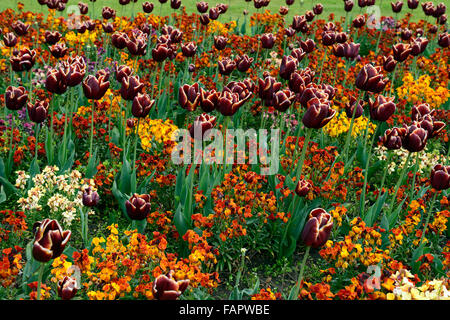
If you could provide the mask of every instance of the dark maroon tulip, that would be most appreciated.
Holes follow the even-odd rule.
[[[68,49],[65,44],[66,43],[57,43],[49,48],[50,51],[52,55],[53,56],[58,59],[63,57],[67,54],[68,50]]]
[[[438,41],[438,45],[443,48],[446,48],[450,46],[450,36],[446,31],[445,33],[439,34]]]
[[[355,98],[354,96],[350,96],[350,98],[349,102],[345,103],[345,112],[347,117],[350,118],[354,117],[354,119],[361,117],[364,111],[364,101],[360,100],[359,99],[357,103]]]
[[[139,76],[128,76],[122,78],[120,92],[123,99],[128,100],[130,101],[134,99],[138,93],[141,93],[143,88],[144,88],[144,85],[140,80]]]
[[[329,100],[329,96],[322,88],[317,85],[313,83],[309,83],[305,88],[301,88],[300,92],[297,97],[299,99],[297,99],[304,108],[307,108],[308,106],[309,101],[315,98],[319,99]]]
[[[392,10],[394,13],[398,13],[401,12],[402,6],[403,6],[403,2],[402,1],[398,1],[396,2],[391,2],[391,6]]]
[[[291,106],[295,99],[295,93],[288,89],[284,89],[286,90],[281,90],[275,93],[273,97],[273,107],[277,110],[281,112],[284,112]]]
[[[286,5],[290,6],[294,4],[295,0],[286,0]]]
[[[244,55],[235,57],[235,61],[237,70],[241,72],[246,72],[251,66],[255,59],[248,57],[248,55],[244,54]]]
[[[71,234],[70,230],[63,231],[60,225],[56,220],[45,219],[41,221],[34,224],[33,229],[35,235],[33,248],[32,252],[34,259],[40,262],[47,262],[60,256],[63,252],[70,238]]]
[[[135,56],[144,55],[146,54],[147,44],[147,34],[138,29],[134,29],[126,44],[127,48],[131,55]]]
[[[109,7],[103,7],[102,10],[102,17],[107,20],[112,19],[110,18],[115,18],[116,14],[116,11],[113,9]]]
[[[411,47],[411,55],[416,56],[424,52],[429,42],[427,38],[426,38],[420,37],[422,38],[417,38],[413,40]]]
[[[319,3],[317,4],[313,7],[313,11],[315,15],[320,15],[323,11],[323,5]]]
[[[311,53],[315,48],[316,46],[314,40],[310,39],[308,39],[304,41],[300,41],[301,48],[307,53]]]
[[[114,32],[114,25],[111,23],[102,23],[102,28],[105,33],[110,33]]]
[[[240,97],[238,93],[234,93],[230,91],[226,90],[222,91],[224,92],[221,92],[219,97],[218,98],[216,108],[222,115],[227,116],[233,116],[237,111],[246,101],[247,100],[240,99]]]
[[[375,93],[379,93],[383,91],[387,83],[388,79],[383,77],[380,67],[374,67],[370,64],[366,64],[360,71],[356,79],[355,84],[358,89]]]
[[[330,236],[333,226],[333,220],[331,215],[321,208],[316,208],[310,212],[308,220],[305,225],[302,232],[301,236],[304,243],[308,246],[315,248],[321,247],[326,243]]]
[[[297,59],[291,56],[283,56],[281,64],[279,73],[280,77],[286,80],[289,80],[292,73],[297,69],[298,63]]]
[[[62,63],[62,67],[66,76],[66,82],[67,86],[72,87],[76,86],[81,83],[86,73],[86,64],[82,57],[76,56],[75,58],[69,57],[68,61]]]
[[[308,128],[320,129],[326,125],[336,114],[336,110],[331,108],[331,102],[325,99],[314,98],[310,100],[309,99],[307,109],[302,119],[303,124]]]
[[[305,16],[299,16],[297,15],[293,17],[293,21],[291,27],[298,32],[306,33],[309,29],[309,27]]]
[[[336,88],[328,84],[322,84],[317,87],[328,95],[328,100],[332,100],[334,97],[336,93]]]
[[[220,12],[218,8],[216,7],[214,7],[209,10],[209,16],[208,14],[209,19],[213,20],[217,20],[220,14]]]
[[[60,0],[47,0],[46,4],[48,8],[53,10],[57,9],[60,2]]]
[[[396,108],[396,104],[393,102],[395,98],[393,97],[385,97],[381,95],[378,95],[374,102],[372,99],[369,99],[369,107],[370,115],[373,120],[384,122],[388,120],[395,112]]]
[[[344,8],[346,12],[348,12],[352,11],[352,9],[354,5],[354,4],[353,0],[348,0],[344,1]]]
[[[410,54],[412,50],[411,46],[409,44],[399,43],[393,46],[393,56],[396,61],[401,62],[405,61],[407,59]]]
[[[195,118],[194,123],[194,124],[189,126],[189,131],[192,138],[198,140],[202,140],[207,137],[205,137],[205,133],[214,127],[216,123],[216,117],[205,113],[202,114]]]
[[[131,76],[132,72],[133,73],[132,69],[129,66],[125,65],[120,65],[122,66],[117,67],[115,71],[115,77],[117,81],[121,83],[123,78]]]
[[[232,93],[237,93],[239,98],[239,100],[243,100],[245,103],[251,97],[253,92],[255,89],[254,83],[249,79],[245,79],[245,80],[237,82],[233,81],[229,83],[224,87],[223,91],[228,91]]]
[[[424,12],[426,16],[432,16],[434,13],[435,12],[435,8],[432,2],[428,1],[421,4],[422,6],[423,12]]]
[[[183,55],[183,56],[188,57],[193,57],[195,54],[197,50],[197,47],[194,42],[189,42],[186,44],[182,44],[181,47]]]
[[[301,179],[300,179],[297,184],[295,189],[295,193],[300,197],[306,197],[311,189],[311,185],[307,180]]]
[[[229,39],[223,36],[214,36],[214,45],[217,50],[222,50],[226,47],[228,40]]]
[[[88,13],[88,5],[84,3],[80,2],[78,3],[78,7],[79,9],[81,14],[84,15]]]
[[[10,61],[13,71],[18,72],[26,71],[30,70],[33,66],[35,62],[36,53],[35,50],[31,50],[28,48],[24,48],[19,51],[17,55],[13,55],[10,59]]]
[[[185,291],[189,284],[189,280],[184,280],[176,281],[173,277],[174,272],[172,269],[167,276],[163,275],[158,276],[155,280],[152,288],[153,294],[156,300],[175,300]]]
[[[157,0],[162,4],[163,4],[167,2],[169,0]]]
[[[346,42],[348,38],[347,34],[344,32],[337,32],[335,36],[335,39],[336,43],[340,43],[342,44]]]
[[[126,201],[125,205],[126,209],[128,215],[131,220],[145,220],[150,212],[151,207],[150,200],[150,196],[147,194],[140,195],[138,194],[134,194],[130,199]]]
[[[421,118],[420,123],[419,121],[419,126],[427,131],[427,138],[430,139],[436,137],[445,127],[445,123],[441,121],[437,121],[433,118],[431,114],[427,114]]]
[[[296,30],[291,27],[288,27],[284,29],[285,35],[288,37],[293,37],[295,35],[296,31]]]
[[[119,0],[119,4],[122,5],[127,5],[132,1],[130,0]]]
[[[382,57],[383,61],[383,69],[387,72],[392,72],[395,68],[397,64],[397,61],[392,57],[394,56],[390,55],[387,57],[384,56]]]
[[[315,16],[314,12],[310,10],[309,10],[307,11],[306,11],[305,15],[305,19],[309,22],[313,20]]]
[[[218,62],[218,65],[219,73],[223,75],[229,75],[235,69],[236,65],[235,61],[229,58],[225,58]]]
[[[204,112],[210,112],[217,108],[216,107],[218,100],[220,96],[220,92],[216,92],[215,90],[206,91],[203,89],[201,89],[200,98],[200,105],[201,107]]]
[[[363,8],[367,6],[368,4],[368,0],[358,0],[358,6],[361,8]]]
[[[268,49],[272,49],[275,43],[275,36],[271,33],[264,33],[266,34],[262,34],[260,39],[262,47],[263,48]]]
[[[306,54],[302,48],[296,48],[291,51],[291,56],[297,60],[297,62],[301,62]]]
[[[181,4],[181,0],[171,0],[170,3],[171,8],[174,10],[176,10],[180,8]]]
[[[433,17],[437,18],[445,14],[446,10],[446,7],[444,3],[438,3],[434,9],[433,16]]]
[[[209,24],[210,23],[210,19],[208,14],[202,14],[199,19],[200,23],[205,26]]]
[[[65,10],[66,6],[66,4],[61,1],[58,3],[57,10],[57,11],[61,12]]]
[[[198,83],[194,83],[196,84],[190,85],[186,84],[180,87],[179,90],[179,103],[182,108],[188,111],[195,111],[200,102],[201,94]]]
[[[327,31],[322,34],[322,44],[325,46],[329,46],[333,45],[336,41],[335,42],[336,34],[334,31]]]
[[[440,16],[439,16],[437,20],[437,23],[440,25],[445,25],[447,22],[447,16],[448,15],[444,14]],[[438,29],[437,26],[433,26],[433,32],[431,28],[429,28],[429,32],[434,34],[435,33],[436,33]]]
[[[83,90],[85,95],[88,99],[98,100],[102,98],[108,89],[110,84],[108,80],[107,82],[104,76],[99,76],[98,78],[92,75],[89,75],[82,83]]]
[[[152,100],[148,94],[142,94],[138,93],[135,97],[132,104],[132,109],[131,111],[133,116],[137,118],[145,118],[149,113],[155,102],[156,101]]]
[[[90,31],[96,30],[95,29],[96,24],[95,22],[91,20],[88,20],[84,22],[84,26],[85,25],[87,30]]]
[[[300,71],[296,71],[291,74],[289,81],[289,88],[294,92],[298,94],[301,94],[312,81],[314,74],[315,73],[308,68],[307,68]]]
[[[412,10],[417,8],[419,4],[419,0],[408,0],[407,2],[408,8]]]
[[[419,123],[414,123],[406,128],[406,133],[403,142],[403,148],[411,152],[420,152],[425,148],[428,136],[428,132],[424,129],[419,126]]]
[[[154,4],[147,1],[142,4],[143,7],[143,11],[148,14],[152,12],[154,8]]]
[[[360,43],[356,44],[352,42],[350,43],[345,43],[336,45],[338,46],[333,47],[333,52],[337,51],[335,52],[343,55],[340,57],[344,57],[349,60],[353,60],[359,55]]]
[[[353,21],[352,23],[355,28],[360,28],[364,26],[366,22],[365,17],[362,15],[358,15]]]
[[[433,113],[429,104],[425,103],[424,104],[420,104],[416,106],[413,106],[411,112],[411,117],[413,121],[418,121],[422,120],[425,116]]]
[[[56,69],[52,69],[47,72],[45,84],[46,89],[50,92],[56,94],[63,94],[67,89],[66,78],[66,74],[64,73],[64,69],[60,68]]]
[[[58,296],[63,300],[69,300],[73,298],[76,295],[77,291],[77,284],[76,279],[66,276],[61,280],[59,280],[57,284],[57,288]]]
[[[450,188],[450,166],[445,166],[440,164],[436,164],[438,165],[435,165],[431,172],[430,181],[433,188],[439,191],[441,190],[445,190]]]
[[[10,110],[18,110],[22,109],[25,105],[28,99],[28,95],[24,87],[20,86],[18,87],[8,86],[5,92],[5,103],[6,107]]]
[[[171,52],[171,50],[167,44],[163,43],[164,44],[158,44],[155,49],[152,50],[152,56],[153,60],[158,61],[156,62],[161,62],[168,58]]]
[[[228,5],[223,3],[220,3],[216,5],[217,9],[218,9],[220,14],[224,14],[226,13],[228,9]]]
[[[126,47],[127,45],[128,40],[128,36],[124,33],[120,32],[114,32],[111,37],[111,41],[112,45],[118,49],[122,49]]]
[[[99,197],[98,193],[91,188],[92,187],[88,187],[83,191],[82,198],[82,202],[84,206],[89,207],[93,207],[97,205],[99,201]]]
[[[413,33],[412,32],[410,29],[407,28],[403,28],[405,29],[402,29],[400,34],[401,38],[403,41],[407,41],[411,38]]]
[[[380,140],[383,144],[388,150],[397,150],[401,148],[403,144],[403,140],[406,135],[406,129],[404,128],[400,128],[394,127],[396,128],[388,129],[386,130],[383,137],[380,137]]]
[[[203,13],[202,14],[207,12],[209,7],[208,3],[203,1],[196,3],[196,7],[199,13]]]
[[[48,31],[48,30],[44,32],[45,42],[49,45],[53,45],[57,43],[61,38],[61,34],[57,31]]]
[[[272,105],[272,101],[274,97],[274,94],[280,90],[281,88],[281,83],[276,81],[277,80],[273,77],[268,75],[266,76],[265,74],[264,79],[258,79],[259,90],[259,94],[260,98],[264,100],[265,104],[269,106]]]
[[[38,0],[39,5],[41,5],[42,6],[47,4],[47,0]]]
[[[18,20],[11,25],[11,27],[18,37],[19,36],[23,36],[27,34],[30,27],[30,25],[26,24],[25,25],[22,21]]]
[[[77,33],[82,34],[84,34],[86,32],[87,28],[85,23],[80,23],[82,24],[78,24],[76,28],[77,32]]]
[[[6,47],[13,47],[17,44],[18,40],[14,33],[9,32],[4,35],[3,41]]]
[[[289,12],[289,8],[284,6],[281,6],[279,9],[279,11],[280,15],[284,16],[288,14]]]

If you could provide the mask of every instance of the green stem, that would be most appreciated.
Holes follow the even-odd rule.
[[[35,136],[35,162],[37,162],[38,154],[38,143],[39,131],[40,127],[39,129],[40,124],[38,123],[36,123]]]
[[[360,209],[361,207],[360,213],[363,217],[364,216],[365,204],[366,190],[368,179],[369,173],[368,175],[368,170],[372,153],[374,138],[376,135],[378,125],[377,125],[373,133],[371,141],[369,146],[368,157],[366,163],[364,174],[364,182],[361,197],[361,204]],[[367,142],[367,138],[366,136],[366,140]],[[369,126],[369,124],[366,125]]]
[[[38,277],[37,294],[37,300],[40,300],[41,296],[41,290],[43,274],[45,265],[44,263],[40,263]]]
[[[93,101],[91,111],[91,122],[90,139],[89,156],[89,160],[91,159],[92,155],[93,140],[94,124],[94,117],[95,101]]]
[[[431,202],[426,221],[424,226],[423,229],[421,237],[419,244],[419,247],[422,243],[429,223],[429,222],[432,215],[432,211],[434,207],[434,202],[435,204],[436,198],[438,193],[436,191]]]
[[[298,295],[300,290],[301,282],[303,280],[303,276],[307,258],[308,258],[310,249],[310,246],[307,246],[306,251],[303,258],[301,265],[299,274],[296,286],[295,287],[294,296],[296,301],[298,299]]]
[[[324,56],[321,63],[321,67],[320,74],[318,82],[320,85],[322,81],[322,75],[323,71],[324,63],[327,57],[327,53],[328,53],[327,47],[325,47],[325,51]]]
[[[401,173],[394,190],[394,194],[392,196],[391,203],[390,201],[388,214],[387,216],[389,217],[393,210],[393,208],[396,198],[397,193],[400,186],[407,170],[409,162],[411,156],[411,152],[409,152]]]
[[[415,187],[416,175],[418,170],[419,164],[419,158],[420,152],[418,152],[417,151],[415,160],[413,176],[412,187],[410,191],[410,201],[414,200],[413,199],[413,196],[415,191]]]
[[[132,166],[133,170],[134,170],[136,162],[136,153],[138,141],[139,133],[140,118],[138,118],[138,122],[135,134],[135,137],[134,152]]]
[[[308,128],[306,128],[306,135],[303,146],[301,155],[299,161],[297,165],[297,173],[296,178],[297,176],[297,182],[301,177],[301,176],[303,168],[303,164],[305,159],[306,151],[308,149],[308,145],[311,137],[312,131],[312,129]]]
[[[350,142],[351,136],[353,129],[354,123],[357,107],[358,104],[361,96],[361,92],[359,92],[358,95],[353,112],[350,124],[350,127],[348,131],[345,144],[343,153],[342,153],[344,156],[345,162],[347,162],[348,156],[348,150]]]

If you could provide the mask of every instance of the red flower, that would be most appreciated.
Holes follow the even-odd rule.
[[[333,225],[333,221],[331,215],[321,208],[316,208],[310,212],[308,221],[306,223],[301,236],[306,245],[315,248],[317,248],[325,244],[329,237],[331,233]]]

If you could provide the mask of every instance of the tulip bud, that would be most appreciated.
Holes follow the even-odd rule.
[[[314,98],[307,102],[307,109],[303,117],[302,121],[304,125],[308,128],[312,128],[319,129],[325,126],[336,114],[336,110],[331,108],[331,102],[327,100],[323,99]]]
[[[5,92],[5,104],[8,109],[13,110],[18,110],[22,109],[25,105],[28,99],[28,95],[24,87],[20,86],[18,87],[8,86]]]
[[[11,27],[18,37],[19,36],[23,36],[27,34],[30,27],[30,25],[24,24],[22,21],[18,20],[11,25]]]
[[[175,300],[185,291],[189,284],[189,280],[185,280],[177,281],[173,279],[174,270],[171,270],[167,276],[163,275],[158,276],[155,280],[152,289],[154,297],[159,300]]]
[[[188,111],[195,111],[197,107],[200,102],[200,94],[201,94],[198,83],[194,83],[196,84],[190,85],[186,84],[180,87],[179,90],[179,102],[180,106]]]
[[[150,196],[147,194],[140,195],[138,194],[133,194],[133,195],[130,199],[126,201],[125,205],[127,213],[130,219],[135,220],[145,220],[150,212],[151,205],[150,202]]]
[[[443,32],[445,33],[439,34],[438,41],[438,45],[443,48],[446,48],[450,46],[450,36],[447,32]]]
[[[144,87],[144,85],[140,80],[139,76],[130,76],[126,77],[123,77],[121,83],[121,87],[120,92],[123,99],[128,100],[133,100],[137,94],[141,92]]]
[[[155,103],[155,100],[152,100],[149,95],[145,94],[142,94],[138,93],[135,97],[132,104],[132,109],[131,111],[133,116],[139,118],[145,118],[149,113],[151,109]]]
[[[64,73],[62,68],[58,68],[60,69],[52,69],[47,72],[47,74],[45,84],[47,90],[52,93],[57,94],[63,94],[67,89],[66,80],[66,76]]]
[[[440,164],[436,164],[438,165],[435,165],[431,172],[431,178],[430,176],[431,185],[433,188],[439,191],[441,190],[445,190],[450,188],[450,166],[445,166]]]
[[[82,202],[84,206],[88,207],[92,207],[97,205],[99,201],[99,196],[97,192],[93,190],[92,189],[91,187],[87,187],[83,192],[82,197]]]
[[[201,1],[196,4],[197,9],[199,13],[205,13],[209,10],[208,9],[209,6],[207,2]]]
[[[57,31],[50,31],[46,30],[44,35],[45,39],[45,42],[49,45],[53,45],[57,43],[61,38],[61,34]]]
[[[57,288],[58,296],[62,298],[62,300],[69,300],[73,298],[76,295],[77,291],[77,284],[76,279],[66,276],[61,280],[59,280],[57,284]]]
[[[173,10],[176,10],[180,8],[181,4],[181,0],[171,0],[170,5]]]
[[[261,40],[262,48],[271,49],[272,49],[275,43],[275,38],[273,34],[271,33],[266,33],[262,35],[261,34],[260,42]]]
[[[397,64],[397,62],[393,57],[392,55],[387,56],[389,57],[384,56],[382,57],[383,61],[383,67],[386,72],[392,72],[395,68]]]
[[[89,75],[82,83],[83,90],[86,97],[86,98],[91,99],[98,100],[102,98],[108,89],[110,84],[108,80],[107,82],[104,76],[99,76],[98,78],[92,75]]]
[[[71,230],[63,231],[60,225],[56,220],[45,219],[35,223],[33,227],[34,232],[35,236],[32,252],[34,259],[40,262],[47,262],[60,256],[63,252],[69,240],[71,235]]]
[[[47,101],[36,101],[34,105],[29,102],[27,106],[28,113],[30,120],[36,123],[40,123],[44,121],[47,118],[48,114],[48,110],[49,106]]]
[[[298,63],[297,59],[291,56],[283,56],[281,64],[279,73],[280,77],[286,80],[289,80],[291,75],[297,68]]]
[[[147,1],[142,4],[143,8],[143,11],[148,14],[152,12],[154,8],[154,7],[153,3],[151,3]]]
[[[6,47],[13,47],[17,44],[18,40],[16,36],[13,33],[9,32],[11,33],[6,33],[4,36],[3,41]]]
[[[331,215],[321,208],[318,208],[311,211],[309,215],[309,218],[304,227],[303,231],[301,235],[303,241],[306,245],[311,247],[316,248],[323,246],[329,238],[332,230],[333,224],[333,220]]]
[[[401,12],[402,6],[403,6],[403,2],[402,1],[398,1],[394,3],[391,3],[392,10],[394,13],[398,13]]]
[[[186,44],[182,44],[181,46],[182,52],[185,57],[192,57],[196,54],[197,48],[197,47],[194,42],[189,42]]]
[[[360,71],[356,79],[355,84],[357,88],[361,90],[368,91],[376,93],[379,93],[383,91],[387,83],[388,79],[386,78],[383,79],[383,75],[381,73],[380,67],[374,67],[370,64],[366,64]]]
[[[348,12],[352,11],[352,9],[354,5],[354,4],[353,0],[348,0],[344,1],[344,8],[346,12]]]
[[[219,73],[223,75],[227,75],[231,74],[234,69],[235,69],[236,65],[235,61],[234,61],[229,58],[224,58],[224,59],[218,62],[218,65]]]
[[[28,48],[24,48],[19,51],[17,55],[10,57],[10,61],[12,68],[15,72],[19,72],[26,71],[30,70],[33,66],[35,62],[36,53],[35,50],[31,50]]]
[[[295,189],[295,193],[300,197],[306,197],[309,192],[311,188],[311,184],[306,180],[302,179],[300,179],[297,184]]]
[[[423,150],[425,148],[428,136],[428,132],[417,124],[412,124],[411,126],[407,127],[406,128],[406,134],[403,141],[403,148],[411,152],[419,152]]]
[[[349,102],[345,103],[345,112],[348,118],[352,118],[356,119],[362,116],[364,109],[364,101],[360,100],[359,99],[357,103],[355,96],[351,96]]]
[[[394,113],[396,109],[396,104],[393,102],[395,97],[387,98],[379,94],[377,98],[374,102],[372,99],[369,99],[369,107],[370,115],[373,120],[384,122],[388,120]]]

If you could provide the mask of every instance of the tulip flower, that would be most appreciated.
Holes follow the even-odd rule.
[[[227,75],[231,74],[234,69],[235,69],[236,65],[235,61],[229,58],[224,58],[218,62],[218,65],[219,73],[223,75]]]
[[[128,40],[128,36],[124,33],[120,32],[114,32],[111,37],[111,41],[112,45],[118,49],[122,49],[126,47],[127,45]]]
[[[311,189],[311,184],[306,180],[302,179],[298,181],[298,182],[295,189],[295,193],[300,197],[306,197],[309,192]]]
[[[10,110],[19,110],[23,108],[27,102],[28,98],[28,95],[24,87],[20,86],[18,87],[8,86],[5,92],[5,103],[6,107]]]
[[[131,111],[133,116],[139,118],[145,118],[149,113],[151,109],[155,103],[155,100],[152,100],[148,94],[142,94],[138,93],[133,100],[132,106],[132,110]]]
[[[216,49],[220,51],[224,49],[226,47],[228,40],[229,39],[223,36],[214,36],[214,45]]]
[[[428,131],[420,127],[419,123],[414,123],[406,128],[406,132],[405,136],[403,140],[403,148],[411,152],[420,152],[425,148],[428,137]]]
[[[218,8],[214,7],[209,10],[209,16],[208,14],[209,19],[213,20],[217,20],[220,14],[220,12]]]
[[[198,140],[202,140],[205,138],[204,136],[206,132],[214,127],[216,123],[216,117],[210,115],[205,113],[203,113],[194,119],[194,124],[189,126],[189,130],[191,137]]]
[[[180,8],[181,4],[181,0],[171,0],[170,3],[171,8],[174,10],[176,10]]]
[[[298,32],[306,33],[309,29],[309,27],[305,16],[299,16],[297,15],[293,17],[293,21],[291,27]]]
[[[304,41],[300,41],[301,48],[307,53],[311,53],[315,48],[316,46],[314,40],[310,39],[308,39]]]
[[[297,68],[298,64],[298,60],[292,56],[283,56],[280,67],[280,69],[279,73],[280,77],[286,80],[289,80],[291,75]]]
[[[254,84],[250,79],[246,79],[238,82],[234,81],[233,81],[228,84],[223,89],[223,91],[228,91],[232,93],[237,93],[240,100],[242,100],[247,101],[251,96],[255,88]]]
[[[346,33],[344,32],[337,32],[335,36],[335,39],[336,43],[344,44],[347,41],[348,37]],[[359,47],[359,44],[358,45]]]
[[[189,280],[185,280],[177,281],[173,278],[174,272],[175,271],[171,270],[168,275],[161,275],[156,278],[153,284],[153,288],[152,289],[154,297],[159,300],[175,300],[185,291],[189,284]]]
[[[57,43],[61,38],[61,34],[57,31],[48,31],[48,30],[44,32],[45,42],[49,45],[53,45]]]
[[[199,20],[202,25],[206,26],[210,23],[210,19],[208,14],[205,13],[200,16]]]
[[[3,41],[6,47],[13,47],[17,44],[18,40],[16,36],[13,33],[9,32],[11,33],[6,33],[4,36]]]
[[[91,188],[92,187],[88,187],[83,191],[82,198],[82,202],[84,206],[89,207],[93,207],[97,205],[99,201],[99,197],[98,193]]]
[[[200,96],[200,105],[203,111],[206,112],[210,112],[214,110],[216,108],[217,102],[220,96],[220,92],[216,92],[215,90],[206,91],[203,89],[201,89]]]
[[[450,46],[450,36],[447,32],[443,32],[445,33],[439,34],[438,39],[438,45],[443,48],[446,48]]]
[[[67,89],[66,78],[66,74],[64,73],[62,68],[57,68],[59,69],[52,69],[47,72],[45,84],[47,90],[52,93],[59,94],[63,94]]]
[[[197,3],[196,2],[196,7],[199,13],[206,13],[208,10],[209,6],[207,2],[202,1]]]
[[[433,112],[431,109],[430,105],[426,103],[421,104],[416,106],[413,106],[411,112],[411,117],[413,121],[419,121],[425,116],[432,113]]]
[[[347,13],[348,12],[352,11],[352,9],[354,5],[354,4],[353,0],[345,0],[344,3],[344,9]]]
[[[321,3],[317,3],[313,8],[313,11],[315,15],[320,15],[323,11],[323,5]]]
[[[152,50],[152,58],[157,62],[161,62],[168,58],[170,56],[171,52],[171,48],[165,43],[161,44],[158,44],[155,49]]]
[[[200,92],[199,85],[200,84],[196,83],[192,85],[188,85],[186,84],[184,85],[179,88],[179,103],[182,108],[187,110],[188,111],[195,111],[197,107],[200,102]]]
[[[362,115],[364,111],[364,101],[360,100],[356,101],[356,99],[354,96],[350,96],[350,98],[349,102],[345,103],[345,112],[347,117],[356,119],[362,116]]]
[[[217,101],[216,108],[222,115],[227,116],[233,116],[237,111],[247,100],[245,99],[241,99],[239,94],[237,93],[226,90],[224,90],[219,96]]]
[[[288,14],[289,12],[289,8],[284,6],[281,6],[279,9],[279,11],[280,15],[284,16]]]
[[[197,47],[194,42],[189,42],[185,44],[183,44],[182,43],[181,48],[183,56],[188,57],[192,57],[196,54],[197,48]]]
[[[411,46],[408,44],[399,43],[393,46],[393,56],[396,61],[401,62],[405,61],[408,57],[412,50]]]
[[[386,72],[390,72],[394,71],[395,68],[397,64],[397,62],[392,55],[387,56],[389,57],[384,56],[382,57],[383,61],[383,68]]]
[[[27,106],[28,113],[30,120],[36,123],[41,123],[47,118],[48,114],[48,110],[49,106],[47,101],[36,101],[34,104],[28,103]]]
[[[430,180],[431,182],[431,186],[435,189],[439,191],[441,190],[445,190],[450,188],[450,166],[445,166],[440,164],[436,164],[438,165],[435,165],[431,172]]]
[[[398,13],[401,12],[402,6],[403,6],[403,2],[402,1],[398,1],[396,2],[391,2],[391,6],[392,10],[394,13]]]
[[[394,113],[396,109],[396,104],[393,102],[395,97],[387,98],[381,95],[377,95],[379,96],[373,101],[369,98],[369,107],[370,115],[373,120],[384,122],[388,120]]]
[[[150,196],[147,194],[140,195],[138,194],[133,194],[133,195],[130,199],[126,201],[125,205],[127,213],[130,219],[135,220],[145,220],[150,212],[151,205],[150,202]]]
[[[445,123],[441,121],[436,121],[429,113],[421,118],[420,123],[419,121],[419,126],[427,131],[428,135],[428,139],[430,139],[436,137],[445,127]]]
[[[383,137],[380,137],[380,140],[387,149],[392,150],[396,150],[401,148],[403,144],[402,143],[404,138],[406,134],[406,129],[404,128],[400,128],[394,127],[396,128],[388,129],[386,130]]]
[[[128,76],[122,78],[120,91],[122,98],[126,100],[130,100],[130,101],[134,99],[138,93],[140,93],[144,87],[144,85],[140,80],[139,76]]]
[[[254,58],[250,58],[248,55],[244,54],[244,55],[236,57],[235,60],[237,70],[241,72],[246,72],[251,66],[254,61]]]
[[[417,8],[419,4],[419,0],[408,0],[407,2],[408,8],[412,10]]]
[[[36,53],[35,50],[31,50],[28,48],[24,48],[19,51],[17,55],[13,55],[10,59],[10,61],[12,68],[15,72],[19,72],[26,71],[30,70],[33,66],[35,62]]]
[[[66,55],[68,49],[64,43],[58,43],[50,47],[50,51],[53,57],[54,56],[56,58],[60,58]]]
[[[57,286],[57,291],[59,298],[60,296],[62,300],[69,300],[73,298],[76,294],[78,289],[77,288],[77,284],[76,279],[73,278],[66,275],[63,279],[58,281]]]
[[[153,3],[151,3],[147,1],[142,4],[143,10],[145,13],[149,14],[153,11],[154,7]]]
[[[301,235],[302,240],[306,245],[311,247],[316,248],[323,246],[329,238],[332,230],[333,224],[333,220],[331,215],[325,210],[321,208],[316,208],[310,212],[308,220],[305,225]]]
[[[111,23],[102,23],[102,28],[105,33],[110,33],[114,32],[114,25]]]
[[[19,20],[11,24],[11,27],[18,37],[19,36],[23,36],[27,34],[30,27],[30,25],[26,24],[23,23],[23,22]]]
[[[309,22],[313,20],[315,15],[313,11],[309,10],[307,12],[306,10],[304,17],[305,15],[305,19]]]
[[[281,112],[285,112],[292,104],[295,100],[295,95],[291,90],[287,89],[285,90],[281,90],[275,93],[273,97],[273,107],[277,110]]]
[[[32,252],[34,259],[40,262],[47,262],[58,257],[63,253],[64,249],[67,244],[69,240],[71,235],[71,230],[63,231],[60,225],[56,220],[45,219],[41,221],[34,224],[33,229],[35,235],[33,247]]]
[[[411,47],[411,55],[416,56],[424,52],[428,44],[428,39],[424,38],[416,38],[418,39],[414,39],[412,44]]]
[[[275,43],[275,38],[273,34],[271,33],[266,33],[261,35],[260,39],[262,47],[263,48],[268,49],[272,49]]]
[[[298,95],[298,100],[303,107],[306,108],[308,107],[308,102],[313,99],[316,98],[320,99],[329,100],[329,95],[323,90],[318,86],[315,84],[311,83],[301,90],[301,94]]]
[[[412,31],[406,28],[401,30],[400,36],[402,40],[407,41],[411,38],[413,34]]]
[[[113,9],[109,7],[103,7],[102,10],[102,17],[107,20],[112,19],[110,18],[115,18],[116,14],[116,11]]]
[[[302,119],[303,124],[308,128],[320,129],[326,125],[336,114],[336,110],[331,108],[331,102],[325,99],[312,98],[308,103],[308,107]]]
[[[353,21],[352,23],[355,28],[360,28],[364,26],[366,22],[365,18],[366,17],[362,15],[358,15]]]
[[[332,46],[336,41],[335,42],[336,37],[336,33],[333,31],[327,31],[322,34],[322,44],[325,46]]]
[[[78,3],[78,7],[79,9],[81,14],[84,15],[88,13],[88,5],[84,3],[80,2]]]
[[[276,81],[276,79],[268,75],[267,75],[262,79],[258,79],[259,89],[259,94],[260,98],[264,100],[264,101],[268,106],[272,105],[272,100],[274,96],[274,94],[280,90],[281,88],[281,83]]]
[[[360,71],[356,78],[355,84],[358,89],[375,93],[379,93],[383,91],[387,83],[388,79],[383,77],[380,67],[374,67],[370,64],[366,64]]]
[[[92,75],[89,75],[82,83],[83,91],[86,97],[86,98],[90,99],[97,100],[101,99],[105,94],[108,89],[110,84],[108,80],[107,82],[104,76],[102,76],[96,77]]]

